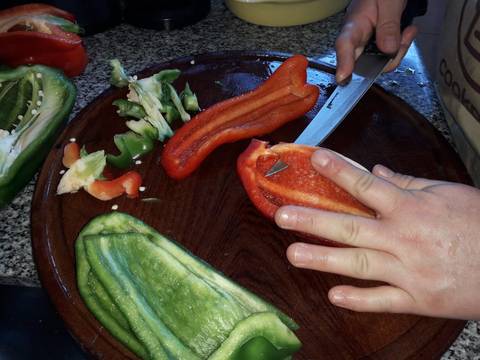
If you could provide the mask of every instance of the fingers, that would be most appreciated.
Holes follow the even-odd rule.
[[[403,58],[406,54],[415,37],[417,33],[417,27],[412,25],[413,26],[409,26],[403,31],[399,49],[394,59],[390,61],[384,70],[386,72],[392,71],[397,68]]]
[[[350,77],[354,68],[355,62],[362,52],[366,43],[375,29],[377,47],[383,52],[387,54],[396,54],[384,70],[386,72],[394,70],[400,63],[403,58],[406,54],[417,32],[416,26],[408,26],[401,34],[400,27],[401,18],[405,5],[405,1],[391,0],[381,0],[383,1],[373,2],[362,1],[356,2],[354,0],[349,8],[347,19],[337,40],[335,45],[337,57],[337,64],[336,81],[341,84]]]
[[[393,282],[402,272],[401,263],[393,256],[384,252],[369,249],[349,248],[338,248],[300,243],[291,244],[287,251],[287,257],[292,264],[297,267],[337,274],[360,279],[366,279],[389,282]]]
[[[382,286],[371,288],[359,288],[351,286],[336,286],[330,290],[328,296],[330,301],[337,306],[359,312],[377,312],[400,313],[411,313],[415,306],[415,301],[405,290],[391,286]]]
[[[313,167],[322,175],[328,178],[344,189],[361,202],[374,210],[379,214],[385,214],[391,212],[396,206],[398,202],[405,195],[402,189],[370,173],[350,164],[339,156],[332,152],[325,149],[319,149],[313,154],[311,159]]]
[[[442,183],[441,181],[431,180],[422,178],[418,178],[411,176],[394,172],[390,169],[382,165],[378,164],[374,166],[372,172],[373,174],[384,179],[394,185],[402,189],[409,190],[421,190],[431,186],[436,185]]]
[[[363,247],[377,249],[387,249],[386,242],[382,240],[377,231],[379,224],[375,219],[366,218],[359,216],[350,215],[298,206],[283,206],[276,211],[275,220],[278,226],[284,229],[293,230],[309,234],[331,240],[348,246],[357,247]]]
[[[353,71],[356,60],[363,50],[366,40],[364,42],[364,32],[367,31],[369,37],[373,28],[368,29],[356,19],[353,19],[346,22],[342,29],[342,30],[335,43],[337,61],[336,82],[341,84],[345,79],[349,78]]]
[[[400,22],[403,10],[405,5],[403,1],[393,0],[383,0],[377,2],[378,6],[378,17],[376,27],[376,43],[378,48],[383,52],[387,54],[394,54],[399,50],[401,38],[400,29]]]
[[[373,32],[375,22],[373,20],[376,16],[376,7],[374,3],[370,2],[353,0],[350,4],[345,22],[335,44],[337,59],[337,66],[336,77],[337,83],[342,83],[351,76],[354,67],[355,61],[363,51],[365,45]]]

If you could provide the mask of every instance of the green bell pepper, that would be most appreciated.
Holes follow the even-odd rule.
[[[120,62],[118,59],[111,59],[109,62],[111,68],[110,83],[114,86],[120,88],[128,86],[129,80],[128,81],[128,76],[125,71]]]
[[[132,117],[138,119],[143,119],[146,115],[146,113],[144,109],[140,104],[130,101],[123,99],[118,99],[112,102],[113,105],[118,107],[117,113],[121,116],[124,117]]]
[[[59,128],[66,121],[75,101],[76,89],[72,82],[59,71],[42,65],[24,66],[13,69],[0,69],[0,207],[6,206],[14,197],[31,179],[41,165],[55,139]]]
[[[200,109],[198,101],[196,94],[193,93],[188,83],[188,81],[185,86],[185,88],[180,94],[180,98],[185,109],[189,112],[196,112],[200,111]]]
[[[139,119],[141,120],[130,120],[125,123],[127,127],[136,133],[145,137],[147,137],[155,141],[158,137],[158,133],[156,128],[152,126],[149,122],[143,119]]]
[[[234,360],[247,359],[256,360],[287,359],[302,346],[293,331],[299,327],[293,320],[276,308],[233,282],[174,242],[166,238],[136,218],[120,212],[115,212],[96,217],[82,229],[75,244],[78,288],[85,303],[95,316],[110,333],[140,357],[146,359],[188,359]]]
[[[133,131],[129,131],[122,134],[118,134],[114,136],[114,142],[120,152],[120,155],[115,155],[107,154],[107,162],[112,165],[118,168],[123,169],[130,167],[136,159],[149,152],[154,148],[154,141],[150,137],[137,134]]]

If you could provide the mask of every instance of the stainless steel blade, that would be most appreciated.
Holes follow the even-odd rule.
[[[367,91],[382,72],[385,67],[390,60],[388,56],[379,55],[362,54],[358,59],[350,82],[346,85],[337,87],[317,114],[310,123],[295,141],[296,144],[300,144],[313,146],[317,146],[327,138],[345,118]]]
[[[305,129],[295,141],[294,143],[312,146],[317,146],[327,138],[345,118],[376,80],[391,59],[387,55],[363,53],[357,60],[349,83],[342,86],[338,85],[334,91],[317,114]],[[267,177],[284,170],[288,165],[281,161],[277,161],[265,174]]]

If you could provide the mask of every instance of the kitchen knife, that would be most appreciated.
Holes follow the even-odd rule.
[[[377,48],[374,41],[371,41],[365,50],[356,61],[350,82],[345,85],[338,85],[334,91],[317,114],[310,123],[295,141],[294,143],[313,146],[317,146],[328,137],[345,118],[383,71],[386,66],[392,57],[381,53]],[[401,31],[411,24],[414,17],[424,15],[427,10],[427,0],[409,0],[402,15],[401,22]],[[267,177],[284,170],[288,165],[279,160],[265,173]]]
[[[317,114],[295,141],[294,143],[303,145],[316,146],[326,139],[345,118],[372,85],[391,59],[389,56],[382,54],[377,51],[365,51],[357,60],[349,83],[345,85],[338,85]],[[285,169],[287,165],[281,161],[277,161],[265,174],[267,177]]]
[[[345,85],[338,85],[334,91],[317,114],[305,129],[295,141],[296,144],[315,146],[323,142],[337,126],[341,123],[380,75],[391,58],[385,55],[377,53],[363,53],[358,59],[355,65],[350,82]]]

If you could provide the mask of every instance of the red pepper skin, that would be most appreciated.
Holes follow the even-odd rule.
[[[80,75],[84,70],[88,61],[87,55],[81,39],[77,34],[65,31],[57,25],[45,23],[48,32],[30,31],[14,31],[0,32],[0,62],[12,67],[28,64],[41,64],[57,68],[62,69],[66,75],[70,77]],[[35,16],[46,14],[64,18],[70,21],[74,22],[75,18],[72,14],[57,8],[51,6],[39,4],[30,4],[15,7],[0,11],[0,24],[18,17],[29,17],[33,20]]]
[[[109,180],[96,180],[85,189],[89,194],[100,200],[107,201],[125,194],[130,198],[135,198],[139,196],[139,191],[142,181],[141,175],[135,171],[130,171],[122,175],[115,179],[111,179],[111,175],[106,167],[102,175]],[[64,148],[64,154],[62,159],[62,163],[65,167],[70,168],[74,162],[80,159],[80,146],[75,142],[70,142]]]
[[[248,147],[239,157],[237,163],[237,170],[243,185],[251,201],[262,214],[268,218],[273,219],[278,207],[285,205],[296,205],[369,217],[374,217],[375,213],[330,180],[320,175],[312,166],[310,159],[316,147],[284,143],[269,147],[267,142],[253,139]],[[264,175],[279,158],[289,166],[279,173],[267,177]]]
[[[64,152],[62,160],[62,164],[67,168],[70,168],[74,162],[80,159],[80,148],[77,142],[69,142],[64,148]]]
[[[125,194],[130,198],[135,198],[139,196],[139,188],[141,185],[142,180],[140,174],[135,171],[130,171],[113,180],[96,180],[85,189],[91,195],[100,200],[107,201]]]
[[[161,163],[169,176],[176,179],[181,179],[190,175],[212,151],[223,144],[270,133],[288,122],[298,118],[310,110],[316,103],[319,93],[318,87],[306,83],[308,61],[303,55],[295,55],[285,61],[264,83],[254,90],[247,93],[218,103],[198,114],[179,129],[166,145],[162,154]]]

